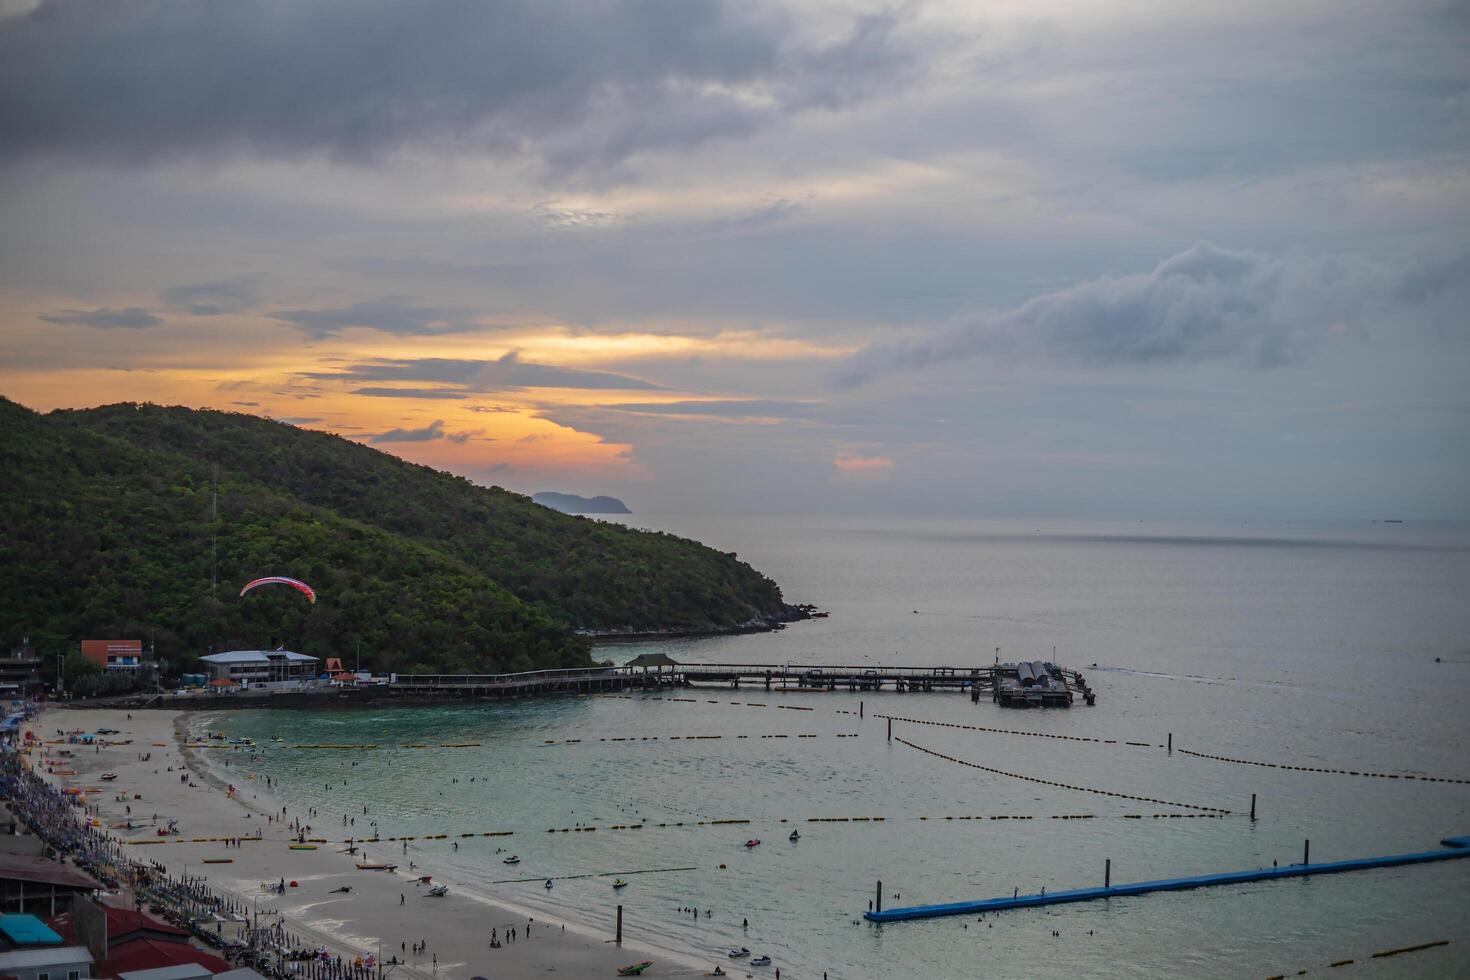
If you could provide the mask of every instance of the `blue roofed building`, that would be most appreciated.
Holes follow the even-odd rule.
[[[93,956],[85,947],[69,944],[57,933],[35,916],[28,914],[0,914],[0,974],[18,980],[86,980],[91,977]]]

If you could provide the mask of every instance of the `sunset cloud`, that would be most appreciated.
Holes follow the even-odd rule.
[[[879,478],[887,476],[894,468],[894,461],[884,456],[840,456],[831,461],[841,476],[857,478]]]
[[[396,428],[371,436],[370,441],[374,443],[423,442],[445,438],[444,425],[444,420],[440,419],[434,421],[423,427],[415,429]]]
[[[158,325],[163,321],[145,309],[134,307],[120,309],[103,308],[92,310],[65,310],[40,315],[40,319],[53,324],[75,326],[83,326],[98,329],[142,329]]]

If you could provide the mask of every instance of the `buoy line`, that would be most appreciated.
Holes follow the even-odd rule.
[[[1098,789],[1073,785],[1005,771],[956,758],[918,745],[895,736],[894,741],[932,756],[990,773],[1044,785],[1119,798],[1224,814],[1228,814],[1233,811],[1220,808],[1169,801]]]
[[[1368,960],[1381,959],[1404,954],[1417,952],[1449,945],[1451,941],[1446,939],[1374,952],[1367,957]],[[1353,958],[1344,958],[1328,963],[1328,968],[1339,968],[1355,964],[1360,962]],[[1287,974],[1274,974],[1266,980],[1285,980]],[[1298,970],[1295,975],[1306,974],[1308,970]]]
[[[545,745],[561,745],[607,743],[638,743],[652,741],[670,741],[681,740],[685,741],[739,739],[813,739],[825,736],[815,733],[778,733],[774,734],[721,734],[705,735],[689,734],[683,735],[651,736],[595,737],[589,736],[578,738],[554,739],[543,739],[540,744]],[[860,733],[834,733],[829,737],[842,738],[857,738]]]
[[[1012,730],[887,715],[876,713],[874,717],[907,723],[999,734],[1072,741],[1154,748],[1163,746],[1156,743],[1079,736],[1051,733]]]
[[[1470,784],[1470,779],[1408,774],[1387,773],[1303,766],[1281,763],[1271,763],[1213,755],[1180,748],[1175,751],[1194,757],[1235,764],[1295,771],[1354,776],[1358,777],[1461,784]]]
[[[890,823],[911,820],[926,822],[1076,820],[1213,819],[1224,818],[1229,812],[1211,812],[1107,814],[1080,813],[1062,814],[1017,814],[917,816],[892,817],[882,816],[819,816],[757,819],[743,818],[678,821],[647,821],[635,823],[546,828],[533,833],[586,833],[608,831],[734,826],[769,823],[774,824],[819,823],[867,824]],[[395,843],[514,836],[516,831],[502,831],[447,833],[335,839],[319,837],[305,837],[305,845],[337,844],[371,846]],[[294,838],[219,837],[119,839],[121,843],[134,846],[148,846],[170,844],[198,844],[231,841],[258,843],[284,843],[294,847],[303,846],[303,842]],[[534,832],[522,830],[521,835]]]

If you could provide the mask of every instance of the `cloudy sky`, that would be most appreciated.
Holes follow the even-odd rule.
[[[1470,518],[1470,7],[1456,0],[1239,0],[1229,3],[1039,0],[767,3],[760,0],[313,0],[0,0],[0,393],[39,409],[141,399],[266,414],[512,489],[617,494],[641,512],[907,513],[997,516]]]

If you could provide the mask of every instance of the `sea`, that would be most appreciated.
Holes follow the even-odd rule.
[[[1435,849],[1441,839],[1470,832],[1470,526],[1402,523],[1224,524],[634,517],[625,522],[689,536],[740,556],[779,582],[789,601],[814,603],[831,615],[765,634],[605,645],[597,653],[618,663],[655,650],[682,662],[964,667],[1020,659],[1053,661],[1081,671],[1097,695],[1096,706],[1015,711],[957,693],[835,692],[717,688],[428,707],[210,712],[192,724],[257,740],[262,761],[231,760],[300,805],[357,817],[350,831],[365,837],[365,805],[383,835],[449,835],[412,843],[409,858],[457,888],[610,930],[620,903],[629,935],[758,975],[788,978],[1241,977],[1329,973],[1346,977],[1470,976],[1470,860],[884,925],[862,921],[881,880],[885,908],[1101,885],[1109,861],[1113,884],[1300,862],[1308,844],[1312,862]],[[773,958],[769,969],[730,963],[726,952],[742,947]],[[1387,958],[1372,954],[1442,940],[1449,945]],[[298,749],[299,744],[376,744],[376,749]],[[397,845],[380,845],[382,859],[404,860]]]

